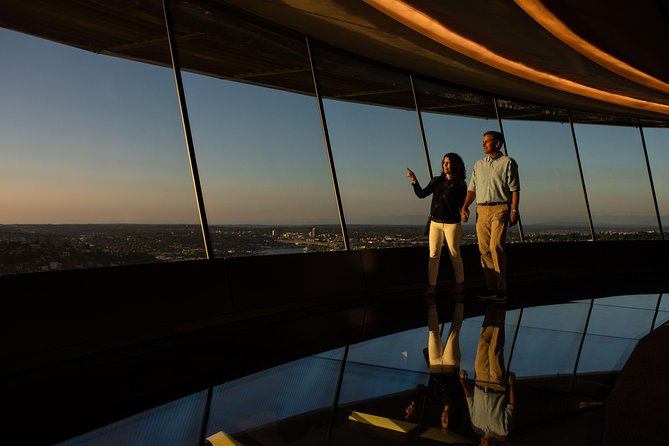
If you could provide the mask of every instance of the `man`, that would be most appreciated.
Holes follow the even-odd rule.
[[[474,385],[470,382],[466,371],[460,371],[460,381],[466,397],[472,428],[481,438],[480,445],[487,446],[506,440],[513,427],[515,400],[515,377],[512,373],[506,374],[504,363],[504,336],[505,310],[495,303],[487,307],[484,320],[481,328],[475,361],[475,378]]]
[[[477,204],[476,228],[481,259],[487,290],[480,298],[502,301],[506,300],[506,260],[504,248],[507,227],[515,225],[519,220],[519,197],[520,187],[517,164],[513,159],[500,153],[505,140],[500,132],[488,131],[483,136],[483,151],[487,156],[475,163],[470,180],[466,197],[461,212],[462,221],[466,222],[470,216],[469,206],[476,198]]]

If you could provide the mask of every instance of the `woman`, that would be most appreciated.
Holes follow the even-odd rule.
[[[460,210],[463,205],[468,190],[465,182],[466,172],[462,158],[457,153],[447,153],[442,160],[442,172],[440,176],[434,177],[423,190],[419,184],[414,173],[409,168],[406,175],[411,181],[416,195],[422,199],[432,194],[432,202],[430,216],[429,243],[428,282],[426,293],[429,297],[434,297],[438,274],[440,257],[444,241],[446,241],[453,266],[455,281],[452,291],[453,296],[460,296],[464,288],[464,270],[460,250],[462,234]]]

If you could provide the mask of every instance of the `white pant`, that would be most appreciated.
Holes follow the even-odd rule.
[[[454,373],[458,371],[460,366],[461,354],[459,343],[459,335],[463,319],[464,305],[461,303],[455,303],[452,323],[448,335],[445,346],[443,343],[441,337],[436,306],[433,304],[428,306],[428,353],[431,373]]]
[[[460,247],[462,239],[462,228],[460,222],[451,224],[447,223],[439,223],[432,221],[430,225],[429,238],[428,284],[436,287],[441,253],[445,240],[447,243],[455,277],[455,283],[460,283],[464,281],[464,271],[463,262],[460,253]]]

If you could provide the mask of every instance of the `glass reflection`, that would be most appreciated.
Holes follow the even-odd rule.
[[[79,436],[57,444],[57,446],[88,446],[111,445],[140,446],[154,445],[167,446],[199,446],[199,431],[204,414],[205,392],[199,392],[143,412]]]
[[[446,344],[442,341],[436,304],[433,302],[428,305],[428,346],[423,351],[429,370],[428,386],[421,385],[417,387],[414,397],[405,410],[405,419],[410,422],[416,419],[418,401],[423,409],[421,416],[421,425],[435,425],[435,418],[439,420],[438,424],[443,431],[458,429],[464,421],[464,403],[461,390],[458,385],[461,354],[459,341],[464,311],[464,305],[461,298],[454,303],[452,322],[447,337]]]
[[[520,444],[536,444],[538,439],[544,440],[566,414],[601,410],[626,359],[644,334],[660,297],[659,312],[668,313],[669,305],[663,295],[617,296],[595,300],[575,380],[571,381],[575,360],[591,300],[506,311],[507,304],[493,303],[482,306],[480,302],[464,305],[461,296],[452,295],[446,302],[426,297],[427,325],[427,347],[424,327],[366,341],[350,347],[337,414],[331,418],[343,348],[325,352],[226,383],[214,389],[206,435],[213,440],[235,441],[242,444],[293,445],[326,444],[331,420],[333,429],[330,444],[431,444],[428,440],[461,444],[493,444],[504,439]],[[149,437],[166,438],[156,427],[168,422],[175,426],[166,431],[190,445],[204,410],[204,394],[200,393],[72,440],[63,444],[96,444],[99,439],[119,440],[136,434],[143,444],[152,444]],[[559,434],[565,444],[574,444],[580,435],[576,430]],[[518,340],[511,343],[513,329],[519,323]],[[440,315],[452,321],[439,327]],[[479,316],[464,318],[465,310]]]
[[[504,356],[505,330],[505,308],[497,304],[491,304],[486,307],[485,317],[482,324],[476,353],[475,366],[475,374],[473,383],[468,378],[468,373],[464,370],[460,372],[460,380],[466,397],[472,428],[480,437],[480,445],[493,445],[500,441],[506,440],[513,427],[515,407],[515,375],[506,371]]]
[[[208,424],[207,437],[221,432],[244,444],[321,444],[324,440],[324,430],[329,418],[329,408],[332,404],[340,365],[340,361],[330,359],[326,357],[308,357],[228,382],[214,388]],[[341,351],[332,351],[332,357],[336,357]],[[309,423],[303,422],[304,417],[308,417]]]

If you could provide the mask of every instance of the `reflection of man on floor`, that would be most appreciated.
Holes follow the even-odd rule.
[[[443,430],[448,430],[454,410],[453,406],[458,398],[463,399],[457,383],[461,356],[459,342],[459,336],[463,318],[464,306],[462,302],[455,302],[453,318],[445,346],[442,341],[436,305],[433,301],[428,306],[428,338],[427,359],[429,363],[429,370],[430,374],[428,387],[420,386],[419,393],[427,397],[430,402],[437,405],[441,411],[441,425]],[[416,409],[415,400],[407,407],[405,419],[409,420],[413,418]]]
[[[504,364],[504,336],[505,310],[498,305],[494,304],[488,306],[481,329],[475,362],[475,378],[474,385],[467,381],[467,371],[460,371],[460,381],[464,390],[470,415],[471,424],[475,432],[481,435],[481,445],[495,445],[497,440],[505,440],[511,431],[515,404],[515,378],[512,373],[507,377]]]

